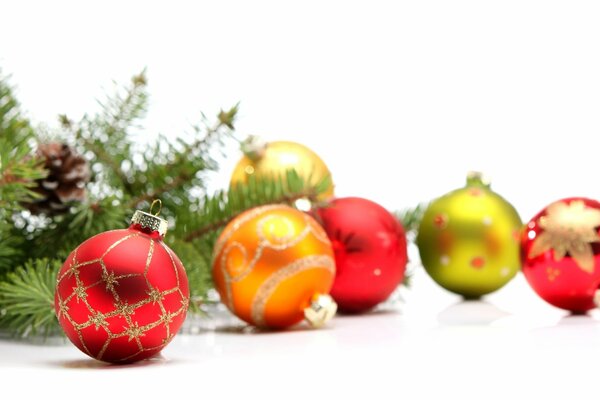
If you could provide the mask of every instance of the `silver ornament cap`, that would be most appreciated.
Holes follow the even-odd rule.
[[[337,309],[337,304],[330,295],[324,294],[315,294],[312,298],[309,307],[305,308],[304,311],[305,318],[310,325],[314,328],[318,328],[322,327],[335,316]]]
[[[144,212],[145,211],[136,210],[132,218],[131,223],[133,225],[139,225],[142,230],[146,230],[152,232],[158,232],[160,236],[165,236],[168,228],[168,221],[162,218],[158,217],[162,208],[162,204],[160,200],[154,200],[150,208],[150,213]],[[153,208],[156,204],[160,205],[158,211],[154,214],[151,213]]]

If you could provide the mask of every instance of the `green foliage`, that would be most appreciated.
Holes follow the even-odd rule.
[[[30,256],[34,258],[50,257],[49,249],[52,249],[52,256],[61,259],[66,259],[70,252],[86,239],[99,233],[109,230],[127,227],[132,213],[128,208],[120,206],[121,202],[112,195],[105,198],[73,206],[68,214],[54,217],[43,226],[37,228],[28,236],[29,250]]]
[[[295,170],[288,170],[284,176],[269,178],[250,178],[247,184],[241,185],[231,188],[228,192],[222,191],[210,196],[206,196],[201,203],[200,209],[189,215],[189,219],[178,225],[178,233],[182,235],[186,241],[191,241],[202,237],[206,234],[222,228],[233,218],[249,208],[261,205],[279,203],[294,205],[294,202],[300,199],[306,199],[313,203],[317,202],[318,196],[326,191],[330,184],[330,179],[326,178],[314,185],[310,184],[308,180],[303,179]]]
[[[420,223],[424,213],[427,208],[428,204],[422,203],[412,208],[406,208],[400,211],[394,213],[396,217],[402,224],[407,235],[408,246],[415,242]],[[406,272],[402,285],[405,287],[410,288],[412,283],[412,277],[413,271],[409,268]]]
[[[133,151],[132,133],[146,113],[148,100],[147,85],[147,80],[144,71],[132,78],[128,87],[117,87],[115,93],[100,104],[100,112],[93,116],[85,115],[80,122],[71,121],[66,115],[59,116],[60,121],[68,136],[80,151],[89,151],[93,156],[91,160],[92,171],[97,174],[96,181],[101,182],[112,191],[116,190],[124,194],[135,195],[130,176],[123,167],[131,163],[131,158]]]
[[[71,204],[68,212],[56,215],[32,215],[23,209],[24,204],[35,199],[36,195],[32,190],[47,173],[36,154],[36,145],[43,139],[23,116],[7,80],[0,77],[0,329],[22,337],[57,332],[53,303],[56,274],[62,263],[76,246],[93,235],[107,230],[125,228],[135,209],[147,209],[152,200],[161,199],[163,206],[161,215],[169,220],[171,227],[164,240],[178,255],[186,267],[192,298],[190,312],[201,312],[200,306],[207,301],[207,292],[212,288],[211,267],[213,246],[221,230],[235,217],[246,210],[263,204],[284,203],[294,206],[298,200],[305,199],[316,205],[320,194],[326,191],[330,183],[328,179],[313,185],[292,170],[281,177],[260,179],[252,178],[247,184],[214,193],[206,193],[205,177],[218,169],[218,163],[210,156],[221,149],[224,142],[232,137],[239,105],[219,111],[214,121],[202,114],[199,123],[185,139],[179,134],[158,136],[155,142],[142,146],[137,138],[143,131],[142,121],[148,106],[147,78],[144,72],[133,77],[128,85],[117,88],[114,94],[101,101],[98,113],[86,115],[77,122],[64,115],[59,116],[60,130],[53,135],[85,156],[92,172],[92,180],[87,186],[88,199],[84,202]],[[415,230],[422,212],[422,206],[399,214],[408,232]]]
[[[0,276],[5,272],[10,270],[14,265],[18,265],[19,261],[24,257],[24,253],[23,249],[24,239],[21,237],[20,232],[10,225],[8,221],[5,220],[0,222]]]
[[[29,189],[35,185],[35,180],[45,176],[45,172],[38,163],[31,155],[31,148],[30,144],[33,137],[33,131],[27,119],[22,116],[19,103],[14,96],[13,91],[5,78],[0,73],[0,216],[6,217],[5,209],[17,207],[19,202],[26,200],[36,195]]]
[[[212,249],[210,246],[213,240],[205,240],[198,243],[191,243],[176,239],[174,236],[167,235],[166,242],[178,256],[186,268],[190,285],[190,294],[191,298],[190,307],[190,311],[194,313],[200,313],[200,306],[206,299],[206,293],[212,286],[211,261]]]
[[[292,171],[282,178],[252,180],[246,185],[213,194],[205,193],[205,176],[219,168],[212,156],[232,135],[239,105],[220,111],[213,122],[202,113],[199,125],[192,126],[192,135],[185,140],[179,136],[159,136],[155,142],[143,147],[136,140],[148,105],[147,80],[143,71],[126,86],[117,88],[116,92],[100,103],[100,111],[75,121],[64,115],[59,116],[61,129],[53,135],[85,156],[93,174],[87,188],[88,200],[73,204],[64,214],[31,216],[21,205],[36,196],[31,190],[46,173],[35,155],[36,142],[42,141],[27,120],[21,117],[16,100],[5,81],[0,78],[0,126],[3,130],[0,139],[0,201],[4,206],[0,212],[0,328],[21,336],[52,332],[55,321],[53,305],[54,277],[62,262],[75,247],[93,235],[107,230],[125,228],[135,209],[146,209],[153,199],[160,198],[163,204],[162,215],[170,221],[171,227],[165,241],[180,257],[187,269],[192,297],[191,312],[199,312],[208,290],[212,288],[211,267],[212,249],[220,231],[230,220],[245,210],[258,205],[273,203],[292,203],[299,198],[315,199],[328,185],[327,181],[314,185],[309,184]]]
[[[57,332],[58,324],[54,312],[54,287],[58,270],[62,264],[61,260],[43,258],[26,262],[24,266],[18,268],[13,272],[8,273],[0,283],[0,329],[6,330],[17,336],[38,335],[46,335]]]
[[[414,236],[418,230],[420,222],[427,207],[427,204],[422,203],[413,208],[407,208],[395,213],[396,218],[401,222],[406,232],[410,235]]]
[[[15,227],[12,218],[14,213],[21,209],[21,203],[37,196],[31,189],[35,184],[35,180],[45,176],[46,172],[31,155],[32,150],[31,145],[34,135],[28,120],[23,116],[19,105],[7,80],[0,75],[0,275],[22,260],[25,253],[23,236],[19,229]]]

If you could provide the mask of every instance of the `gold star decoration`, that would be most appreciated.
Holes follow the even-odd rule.
[[[124,302],[119,302],[114,304],[115,310],[117,311],[117,315],[124,317],[128,315],[132,315],[135,314],[135,309],[134,305],[129,305],[128,303]]]
[[[105,315],[100,312],[97,312],[89,317],[89,320],[95,327],[97,331],[100,327],[108,327],[108,323],[105,319]]]
[[[529,255],[532,259],[551,249],[554,249],[554,259],[559,262],[568,254],[572,257],[581,270],[591,274],[594,270],[594,256],[591,244],[600,242],[596,228],[600,225],[600,210],[587,207],[583,201],[577,200],[568,204],[564,202],[557,202],[549,206],[546,215],[539,218],[538,224],[543,230],[534,241]]]
[[[137,321],[135,323],[128,327],[128,328],[125,332],[125,333],[128,337],[128,341],[130,341],[134,339],[138,339],[139,337],[144,336],[144,332],[142,327],[138,326],[138,325]]]
[[[67,314],[69,309],[69,308],[66,303],[62,300],[59,300],[59,305],[58,318],[59,318],[63,315]]]
[[[78,271],[79,265],[73,260],[66,274],[67,277],[71,277],[77,275],[78,275]]]
[[[76,286],[78,287],[73,287],[73,291],[76,296],[77,300],[78,303],[79,301],[79,299],[84,300],[87,298],[86,288],[82,286]]]
[[[161,316],[159,320],[161,322],[167,325],[171,323],[174,317],[170,312],[164,312]]]
[[[187,309],[189,305],[189,299],[188,299],[184,297],[182,297],[181,301],[180,301],[183,308],[187,310]]]
[[[152,304],[156,304],[156,302],[161,301],[164,297],[163,293],[154,288],[146,292],[152,302]]]
[[[108,291],[112,291],[113,290],[115,285],[118,285],[118,281],[116,277],[115,276],[114,272],[111,271],[110,273],[106,271],[104,271],[102,275],[102,279],[105,283],[107,292]]]

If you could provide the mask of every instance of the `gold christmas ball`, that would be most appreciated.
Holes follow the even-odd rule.
[[[425,212],[418,231],[417,242],[422,262],[429,275],[440,285],[448,290],[468,298],[477,298],[501,288],[514,277],[520,268],[519,235],[522,224],[519,216],[514,207],[503,198],[491,190],[488,184],[484,183],[480,174],[474,173],[468,177],[466,187],[451,192],[433,201]]]
[[[270,177],[285,176],[287,171],[294,170],[304,179],[314,185],[329,177],[329,187],[319,198],[323,200],[333,197],[333,183],[331,179],[331,173],[321,158],[309,148],[301,144],[287,141],[279,141],[264,143],[255,137],[251,137],[242,145],[242,149],[245,154],[236,166],[233,172],[230,185],[233,187],[239,184],[245,184],[251,176],[259,177]]]
[[[335,273],[335,265],[332,247],[327,235],[320,225],[309,215],[284,205],[268,205],[246,211],[230,222],[221,234],[215,246],[213,254],[213,276],[216,287],[224,304],[237,316],[248,323],[259,327],[284,328],[295,324],[305,318],[314,326],[320,326],[334,315],[337,307],[328,294],[332,286]]]

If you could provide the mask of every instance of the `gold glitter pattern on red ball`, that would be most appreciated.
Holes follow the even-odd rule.
[[[132,230],[120,230],[102,233],[85,242],[72,252],[58,275],[55,304],[58,318],[66,333],[73,343],[88,355],[99,360],[114,362],[131,362],[149,357],[158,352],[171,340],[184,320],[189,303],[189,292],[187,278],[182,263],[163,242]],[[100,257],[90,257],[95,251]]]

